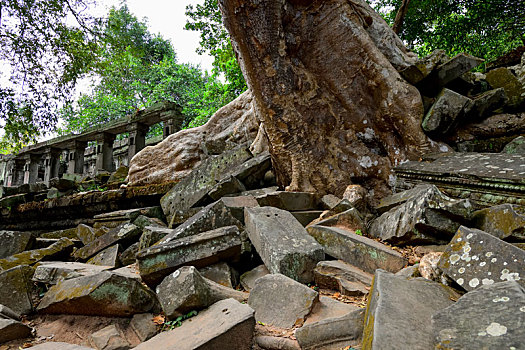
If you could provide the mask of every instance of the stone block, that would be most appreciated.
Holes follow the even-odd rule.
[[[247,208],[258,207],[259,205],[257,201],[254,196],[247,195],[237,196],[226,197],[220,198],[223,203],[229,210],[232,215],[244,225],[244,208],[249,207]]]
[[[436,101],[426,114],[422,122],[422,128],[430,135],[445,135],[451,132],[459,122],[466,118],[467,113],[472,104],[472,100],[453,91],[448,89],[443,89],[440,94],[436,97]]]
[[[245,273],[240,276],[240,282],[242,286],[246,291],[250,291],[253,287],[255,284],[256,280],[271,273],[268,270],[265,265],[261,265]]]
[[[87,264],[102,266],[109,266],[113,268],[119,267],[120,262],[119,259],[119,255],[123,248],[118,244],[114,245],[109,247],[103,250],[88,260]]]
[[[417,84],[431,73],[436,67],[444,62],[449,59],[446,54],[444,50],[437,50],[426,56],[419,59],[413,64],[410,65],[399,72],[403,78],[413,85]]]
[[[307,211],[297,211],[291,212],[291,213],[302,226],[305,227],[313,221],[319,218],[323,212],[324,211],[318,210],[309,210]]]
[[[234,270],[231,266],[224,262],[221,262],[199,269],[199,273],[204,277],[226,287],[230,288],[234,288],[238,285],[239,277],[238,272]]]
[[[61,342],[47,342],[34,346],[30,347],[27,349],[38,350],[95,350],[95,349],[88,347],[72,344]]]
[[[214,200],[218,200],[224,196],[239,193],[247,190],[244,185],[240,180],[233,176],[229,176],[229,177],[223,180],[218,183],[208,192],[208,196]]]
[[[49,232],[47,232],[40,235],[40,238],[46,238],[57,239],[65,237],[65,238],[74,239],[78,239],[77,233],[77,229],[76,227],[68,229]]]
[[[129,223],[124,223],[104,234],[92,242],[80,249],[76,251],[73,255],[75,258],[84,260],[89,258],[106,248],[117,243],[128,246],[138,240],[142,232],[141,228]]]
[[[27,232],[11,231],[0,231],[0,242],[3,242],[0,246],[0,259],[4,258],[20,253],[24,251],[29,247],[31,242],[33,238],[31,233]]]
[[[148,248],[158,242],[167,235],[175,230],[162,227],[154,226],[145,226],[139,241],[138,251]]]
[[[318,264],[314,270],[314,279],[317,286],[338,291],[343,295],[352,296],[359,296],[366,295],[371,284],[372,275],[361,270],[356,267],[341,261],[323,261],[318,263]]]
[[[164,219],[164,215],[161,207],[157,206],[149,207],[121,210],[95,215],[94,218],[96,222],[113,221],[127,221],[131,222],[135,220],[138,216],[143,215],[147,217],[156,218],[162,220]]]
[[[125,266],[128,265],[134,264],[136,261],[136,254],[138,253],[139,249],[140,242],[135,242],[137,243],[134,243],[118,255],[118,259],[121,265]]]
[[[257,188],[261,187],[261,183],[264,182],[265,175],[267,171],[271,169],[271,158],[269,152],[263,152],[248,160],[237,167],[232,175],[233,175],[238,179],[248,188]]]
[[[410,244],[430,244],[435,243],[440,244],[448,242],[455,233],[461,224],[467,224],[474,210],[469,200],[464,199],[460,200],[453,199],[443,194],[433,185],[419,186],[417,191],[411,191],[411,196],[402,204],[383,214],[372,222],[369,232],[372,236],[397,245]]]
[[[357,306],[339,301],[330,297],[324,296],[320,296],[318,302],[314,304],[314,305],[304,324],[306,325],[318,322],[326,319],[337,318],[345,315],[351,312],[357,310],[361,309]]]
[[[53,187],[57,189],[61,192],[65,192],[71,190],[75,190],[78,186],[76,182],[75,181],[62,178],[51,178],[49,182],[49,187],[51,188]]]
[[[518,136],[506,145],[503,149],[501,153],[510,154],[520,154],[525,155],[525,137],[523,136]]]
[[[157,301],[154,292],[135,279],[126,277],[120,274],[104,271],[95,275],[85,276],[63,281],[51,287],[42,299],[37,309],[39,313],[56,314],[64,314],[119,317],[128,317],[134,314],[148,312],[157,306]]]
[[[7,306],[10,309],[19,314],[28,314],[33,310],[32,297],[32,284],[31,280],[34,270],[30,266],[22,265],[0,272],[0,304]]]
[[[36,268],[32,278],[33,281],[47,284],[54,285],[61,281],[78,277],[94,275],[100,272],[110,269],[112,266],[102,266],[73,262],[40,262]]]
[[[460,296],[451,289],[438,283],[419,278],[407,279],[401,276],[397,276],[379,269],[375,274],[365,315],[362,350],[381,349],[401,349],[426,350],[434,348],[433,332],[431,322],[432,314],[449,306]]]
[[[142,314],[137,314],[133,316],[130,322],[130,327],[137,336],[141,342],[143,342],[153,337],[158,333],[158,329],[157,325],[153,321],[154,315],[150,313],[144,313]]]
[[[191,265],[200,268],[216,263],[222,260],[236,260],[240,256],[241,250],[241,239],[239,229],[234,225],[225,227],[172,241],[168,243],[155,245],[147,249],[140,251],[137,255],[138,265],[141,277],[148,285],[153,286],[159,283],[168,275],[184,265]]]
[[[253,334],[255,326],[254,311],[248,305],[242,304],[233,299],[227,299],[218,302],[196,316],[183,322],[182,326],[170,331],[161,333],[147,341],[137,346],[134,350],[148,350],[152,349],[175,350],[210,349],[224,349],[251,350]]]
[[[472,220],[472,225],[476,228],[491,234],[496,237],[503,240],[510,239],[514,241],[525,240],[525,208],[521,206],[506,204],[495,206],[479,210],[473,213]]]
[[[254,341],[259,348],[266,349],[290,350],[301,350],[301,348],[297,341],[292,339],[276,336],[270,336],[260,335],[255,337]]]
[[[290,328],[296,325],[301,325],[318,300],[318,293],[312,289],[290,278],[281,274],[270,274],[258,279],[255,283],[254,287],[250,292],[248,303],[255,311],[255,318],[257,322],[277,327],[286,328]]]
[[[13,340],[31,337],[31,328],[28,326],[18,321],[13,320],[9,319],[0,319],[0,344]]]
[[[368,210],[368,206],[367,199],[368,194],[367,190],[363,187],[359,185],[348,185],[343,195],[343,199],[348,200],[350,204],[360,212],[365,214]]]
[[[318,198],[314,193],[304,192],[274,191],[274,192],[255,197],[260,207],[269,206],[289,211],[301,211],[317,209],[318,203]]]
[[[326,217],[323,219],[316,221],[315,224],[318,225],[330,227],[337,227],[345,229],[354,232],[359,232],[362,234],[366,233],[366,226],[360,214],[356,208],[352,208],[345,211]]]
[[[62,257],[63,258],[68,257],[74,246],[74,242],[73,242],[67,238],[62,238],[48,247],[34,250],[26,251],[16,254],[4,259],[0,259],[0,268],[5,270],[20,265],[31,265],[43,260],[58,260]]]
[[[166,227],[165,223],[161,220],[157,218],[151,218],[144,215],[139,215],[132,223],[138,227],[143,230],[146,226]]]
[[[90,335],[88,339],[91,346],[98,350],[126,350],[130,349],[130,345],[116,325],[110,325]]]
[[[326,195],[325,195],[321,198],[320,203],[321,207],[326,210],[329,210],[336,206],[341,200],[342,199],[337,197],[337,196],[330,194]]]
[[[503,88],[508,99],[507,104],[511,107],[517,108],[524,104],[525,98],[525,87],[511,71],[508,68],[502,67],[491,70],[486,73],[486,79],[489,84],[495,89],[499,88]]]
[[[503,88],[499,88],[492,90],[490,90],[478,96],[476,96],[472,103],[472,107],[468,112],[468,116],[469,122],[476,121],[480,121],[484,119],[489,116],[495,110],[504,106],[507,101],[507,97]]]
[[[498,282],[515,280],[522,284],[525,284],[523,264],[525,263],[525,251],[518,248],[497,238],[492,235],[477,229],[473,229],[461,226],[440,259],[438,266],[446,275],[467,291],[473,290],[484,285],[490,285]]]
[[[248,237],[268,269],[272,273],[280,273],[302,283],[307,283],[313,281],[313,270],[317,262],[324,259],[323,249],[313,238],[309,236],[304,227],[289,212],[272,207],[245,208],[245,220]]]
[[[384,269],[391,272],[397,272],[409,263],[402,255],[383,244],[371,239],[337,227],[326,227],[318,225],[312,225],[307,228],[309,234],[317,240],[324,248],[326,253],[331,256],[351,264],[368,273],[374,273],[376,269]]]
[[[436,342],[435,349],[519,349],[524,345],[525,335],[525,289],[514,281],[507,281],[481,287],[464,295],[455,303],[433,314],[432,319],[432,325]]]
[[[94,241],[97,237],[96,232],[95,234],[95,229],[89,226],[84,224],[81,224],[77,226],[76,231],[76,236],[81,240],[84,245],[86,245]]]
[[[156,288],[156,292],[163,311],[168,319],[173,319],[188,313],[193,310],[201,310],[210,306],[220,300],[231,298],[235,299],[241,302],[247,300],[247,294],[225,287],[205,278],[192,266],[184,266],[167,276]]]
[[[2,319],[6,319],[19,320],[21,319],[21,315],[15,312],[6,306],[1,304],[0,305],[0,318]]]

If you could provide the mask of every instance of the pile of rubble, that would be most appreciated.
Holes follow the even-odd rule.
[[[478,348],[519,349],[525,340],[525,294],[523,274],[525,263],[525,210],[521,206],[506,204],[483,209],[467,199],[452,199],[428,183],[386,198],[373,208],[360,185],[349,185],[342,199],[329,195],[319,197],[312,193],[280,191],[272,186],[275,181],[268,153],[252,156],[244,145],[217,156],[210,156],[165,195],[158,206],[109,212],[95,216],[93,224],[36,235],[32,232],[0,231],[0,344],[0,349],[17,349],[21,346],[37,349],[327,349],[383,349]],[[66,330],[52,333],[58,321]],[[79,336],[65,337],[65,331]]]

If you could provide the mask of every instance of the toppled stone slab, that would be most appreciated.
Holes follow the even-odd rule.
[[[22,265],[0,272],[0,304],[7,306],[10,309],[19,314],[27,314],[31,312],[33,308],[32,299],[32,288],[31,277],[34,271],[29,265]]]
[[[132,209],[122,210],[115,211],[97,215],[94,216],[94,221],[103,223],[105,221],[111,222],[112,221],[126,221],[131,222],[137,219],[141,215],[152,218],[164,219],[164,215],[161,207],[157,206],[148,207]]]
[[[8,257],[22,252],[26,250],[30,244],[33,238],[31,232],[7,231],[0,231],[0,242],[3,242],[0,246],[0,259]]]
[[[289,211],[300,211],[317,209],[318,199],[315,194],[307,192],[274,191],[274,192],[255,197],[260,207],[269,206]]]
[[[15,312],[6,306],[1,304],[0,305],[0,318],[2,319],[6,319],[19,320],[21,319],[21,315]]]
[[[13,340],[19,339],[26,338],[31,336],[31,328],[28,326],[18,321],[13,320],[9,319],[0,319],[0,344]]]
[[[507,97],[503,88],[498,88],[493,90],[490,90],[478,96],[474,99],[471,107],[468,113],[469,121],[480,121],[484,119],[489,116],[495,110],[503,106],[507,101]]]
[[[401,276],[397,276],[379,269],[375,274],[366,311],[362,346],[362,350],[379,349],[406,349],[423,350],[432,349],[434,345],[433,333],[431,323],[431,314],[450,306],[458,296],[452,289],[438,283],[419,278],[407,279]]]
[[[223,286],[230,288],[235,288],[238,284],[239,278],[239,274],[229,265],[225,262],[221,262],[199,269],[199,273],[204,277],[217,283]]]
[[[216,303],[206,310],[189,320],[183,322],[182,326],[168,332],[164,332],[137,346],[134,350],[149,350],[153,349],[174,350],[209,349],[226,349],[247,350],[251,350],[253,333],[255,326],[254,312],[252,308],[233,299],[226,299]]]
[[[239,195],[241,196],[224,197],[220,199],[223,203],[229,210],[232,215],[244,225],[244,208],[258,207],[259,205],[257,201],[254,196],[246,195]]]
[[[367,294],[372,280],[372,275],[361,270],[356,267],[341,261],[323,261],[318,263],[318,264],[314,270],[314,278],[317,286],[338,291],[343,295],[352,296],[359,296]]]
[[[248,303],[255,311],[255,318],[257,322],[283,328],[290,328],[296,325],[301,325],[318,300],[318,293],[304,285],[282,274],[270,274],[258,279],[255,283],[254,287],[250,292]]]
[[[324,259],[323,248],[309,235],[305,229],[289,212],[272,207],[245,208],[245,215],[246,231],[250,240],[271,273],[280,273],[302,283],[307,283],[313,281],[313,270],[317,262]]]
[[[444,89],[437,97],[436,101],[429,110],[422,121],[422,128],[430,135],[444,135],[449,133],[456,126],[458,122],[465,118],[467,114],[467,107],[471,107],[472,100],[449,89]]]
[[[238,166],[233,174],[236,178],[240,180],[248,188],[256,188],[261,187],[262,182],[265,177],[266,172],[271,169],[271,158],[269,152],[265,151],[248,160],[242,164]]]
[[[67,238],[61,238],[55,243],[46,248],[27,251],[13,255],[4,259],[0,259],[0,268],[5,270],[20,265],[31,265],[44,260],[55,260],[69,256],[74,246],[74,242]]]
[[[337,227],[345,229],[354,232],[366,233],[366,227],[364,222],[359,212],[354,208],[352,208],[341,212],[334,215],[329,216],[321,220],[315,222],[316,225],[331,227]]]
[[[136,219],[132,221],[133,224],[142,229],[143,229],[147,226],[149,226],[166,227],[165,223],[161,220],[157,218],[151,218],[144,215],[139,215]]]
[[[259,265],[259,266],[245,273],[240,276],[240,282],[243,288],[247,291],[249,291],[254,287],[256,280],[266,275],[270,274],[269,270],[267,269],[265,265]]]
[[[80,277],[60,282],[50,288],[41,301],[37,309],[40,313],[57,314],[63,314],[125,317],[138,313],[142,313],[150,311],[158,304],[154,292],[136,280],[116,273],[104,271],[96,275]]]
[[[321,197],[320,202],[321,207],[326,210],[329,210],[336,206],[341,200],[342,199],[332,194],[328,194]]]
[[[98,350],[127,350],[131,347],[129,343],[125,338],[122,333],[117,327],[116,325],[110,325],[94,333],[89,336],[89,342],[91,346]]]
[[[507,239],[516,240],[525,240],[525,208],[520,206],[507,204],[502,204],[474,212],[472,219],[472,223],[474,227],[491,234],[498,238],[503,240]]]
[[[111,266],[112,268],[119,267],[119,255],[123,248],[118,244],[109,247],[100,252],[88,260],[87,263],[88,264],[103,266]]]
[[[175,230],[162,227],[154,226],[145,226],[139,241],[138,251],[144,250],[144,249],[148,248],[158,242],[163,238],[169,234],[174,232]]]
[[[81,224],[77,226],[76,231],[76,236],[81,240],[84,245],[86,245],[94,241],[97,237],[96,233],[94,228],[87,225]]]
[[[95,350],[95,349],[83,346],[61,342],[46,342],[29,348],[27,349],[38,350]]]
[[[403,268],[408,262],[401,254],[393,250],[385,245],[371,239],[337,227],[326,227],[318,225],[312,225],[307,228],[309,234],[317,240],[324,248],[326,253],[336,258],[351,264],[368,273],[374,273],[376,269],[384,269],[391,272],[396,272]]]
[[[158,244],[141,251],[137,255],[138,266],[142,278],[147,285],[154,286],[161,282],[164,277],[185,265],[192,265],[198,268],[207,266],[216,263],[221,260],[234,260],[239,257],[241,250],[241,239],[239,229],[235,226],[227,226],[210,231],[183,238],[162,244]]]
[[[419,191],[411,191],[412,196],[402,204],[388,211],[372,222],[369,232],[372,236],[397,245],[410,244],[444,243],[449,241],[461,224],[466,224],[472,215],[473,208],[469,200],[461,200],[453,199],[443,194],[434,185],[418,186]]]
[[[167,276],[156,288],[156,292],[163,311],[167,318],[172,319],[185,314],[193,310],[201,310],[211,305],[220,300],[231,298],[235,299],[241,302],[247,300],[247,294],[225,287],[205,278],[192,266],[184,266]]]
[[[524,285],[525,281],[524,275],[525,251],[518,248],[497,238],[492,235],[480,230],[461,226],[440,259],[438,266],[442,271],[464,289],[470,291],[475,289],[484,285],[490,285],[498,282],[515,280]]]
[[[134,315],[130,322],[130,326],[133,331],[137,336],[141,342],[143,342],[155,336],[158,332],[157,325],[153,322],[154,315],[150,313],[144,313],[142,314],[138,314]]]
[[[140,228],[130,223],[124,223],[104,234],[89,244],[78,250],[72,255],[76,258],[86,260],[104,249],[117,243],[125,245],[129,245],[138,240],[142,232]]]
[[[501,153],[510,154],[525,154],[525,137],[523,136],[518,136],[506,145],[503,149]]]
[[[122,252],[118,257],[118,261],[120,261],[120,264],[125,266],[128,265],[135,263],[136,259],[135,257],[139,250],[139,246],[140,244],[141,243],[138,242],[134,243]]]
[[[508,105],[512,107],[519,107],[524,104],[525,98],[525,87],[511,71],[508,68],[502,67],[488,71],[486,75],[486,79],[489,84],[494,88],[503,88],[508,98]]]
[[[400,71],[401,76],[411,84],[414,85],[421,81],[431,73],[437,65],[444,63],[448,58],[444,50],[436,50],[427,56],[419,59],[414,63]]]
[[[364,310],[361,309],[352,311],[343,316],[325,319],[320,321],[305,325],[295,330],[295,336],[300,345],[302,350],[321,350],[340,349],[350,345],[358,345],[363,332]]]
[[[301,348],[297,341],[292,339],[275,336],[256,336],[254,341],[259,347],[263,349],[280,350],[301,350]]]
[[[525,291],[516,281],[507,281],[481,287],[464,295],[454,304],[442,310],[437,311],[432,317],[432,324],[436,341],[435,348],[444,349],[519,349],[524,345],[525,333]]]
[[[291,213],[302,226],[305,227],[312,222],[320,217],[323,212],[324,211],[316,210],[309,210],[307,211],[297,211],[291,212]]]
[[[354,305],[345,303],[331,298],[326,296],[320,296],[318,301],[314,305],[304,324],[305,325],[315,323],[321,321],[325,319],[336,318],[347,314],[353,311],[361,309],[359,307]]]
[[[237,167],[252,157],[250,153],[245,146],[239,146],[218,156],[210,156],[206,159],[188,175],[175,185],[161,200],[161,205],[169,224],[173,216],[178,211],[186,211],[203,199],[210,190],[220,181],[233,174]]]
[[[54,285],[63,280],[65,280],[83,276],[90,276],[111,268],[111,266],[99,266],[88,264],[73,262],[41,262],[36,268],[32,279],[33,281],[47,284]]]
[[[246,191],[246,187],[244,185],[240,180],[233,176],[229,176],[229,177],[223,180],[218,183],[208,192],[208,196],[214,200],[218,200],[226,195],[234,194]]]

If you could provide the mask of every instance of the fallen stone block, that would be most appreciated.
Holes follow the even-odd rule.
[[[20,253],[24,251],[29,247],[31,242],[33,239],[32,234],[28,232],[10,231],[0,231],[0,242],[2,242],[2,245],[0,245],[0,259],[4,258]]]
[[[152,226],[145,226],[139,241],[138,251],[144,250],[144,249],[148,248],[158,242],[163,238],[174,231],[173,229],[169,229],[164,227]]]
[[[523,207],[509,204],[504,204],[479,210],[473,213],[472,218],[472,225],[476,228],[491,234],[496,237],[503,240],[510,239],[515,241],[520,240],[525,240],[525,211]]]
[[[401,254],[383,244],[371,239],[337,227],[326,227],[318,225],[312,225],[307,228],[309,234],[317,240],[324,248],[326,253],[331,256],[351,264],[368,273],[374,273],[376,269],[383,269],[392,272],[396,272],[406,266],[408,262]]]
[[[307,192],[274,191],[274,192],[255,197],[260,207],[269,206],[289,211],[301,211],[317,209],[318,199],[315,194]]]
[[[525,261],[525,251],[524,251],[489,234],[481,230],[468,228],[461,226],[440,259],[438,266],[446,275],[467,291],[473,290],[484,285],[490,285],[498,282],[515,280],[522,284],[525,284],[523,265]]]
[[[7,306],[10,309],[19,314],[28,314],[33,310],[32,297],[32,286],[31,279],[34,269],[27,265],[22,265],[4,271],[0,271],[0,304]]]
[[[0,319],[0,344],[13,340],[19,339],[26,338],[31,336],[31,328],[28,326],[18,321],[13,320],[9,319]]]
[[[316,285],[322,288],[330,289],[338,291],[343,295],[352,296],[359,296],[367,294],[370,286],[371,285],[372,275],[361,270],[356,267],[341,261],[323,261],[318,263],[318,264],[314,270],[314,278]]]
[[[397,276],[379,269],[375,274],[365,315],[362,345],[362,350],[379,349],[404,349],[425,350],[434,348],[433,330],[431,324],[431,314],[450,306],[460,296],[451,289],[438,283],[419,278],[407,279],[401,276]]]
[[[164,215],[161,207],[157,206],[149,207],[131,209],[114,211],[114,212],[105,213],[93,216],[95,221],[100,223],[115,221],[124,221],[131,222],[137,219],[141,215],[152,218],[156,218],[162,220],[164,219]]]
[[[417,191],[411,191],[411,196],[402,204],[388,211],[372,222],[369,232],[372,236],[397,245],[410,244],[440,244],[448,242],[460,225],[468,223],[473,211],[470,201],[465,199],[459,200],[453,199],[443,194],[433,185],[420,186]]]
[[[342,199],[342,200],[329,210],[326,211],[320,216],[320,220],[323,220],[338,214],[354,208],[353,207],[352,204],[346,199]]]
[[[130,223],[125,223],[111,230],[105,234],[99,237],[91,243],[76,251],[73,256],[78,259],[86,260],[104,249],[117,243],[127,246],[138,240],[142,232],[140,228]]]
[[[503,88],[508,99],[507,105],[516,108],[521,106],[525,101],[525,86],[521,84],[517,77],[507,68],[501,67],[489,71],[486,75],[486,79],[489,84],[495,89],[499,88]]]
[[[21,265],[32,265],[40,261],[47,260],[59,260],[62,258],[68,257],[74,246],[74,242],[73,242],[67,238],[61,238],[60,240],[48,247],[39,249],[22,252],[0,260],[0,268],[6,270]]]
[[[354,208],[352,208],[347,210],[330,216],[323,219],[314,223],[317,225],[332,227],[337,227],[345,229],[351,231],[355,232],[366,233],[366,226],[359,212]]]
[[[248,160],[242,164],[237,167],[232,175],[241,181],[248,188],[259,188],[264,181],[265,175],[272,168],[270,154],[267,152],[263,152]]]
[[[61,342],[47,342],[34,346],[30,347],[27,349],[38,350],[95,350],[95,349],[83,346]]]
[[[401,76],[411,84],[414,85],[418,83],[426,77],[433,71],[435,67],[443,63],[449,59],[446,54],[444,50],[436,50],[427,56],[419,59],[414,63],[400,71]]]
[[[244,185],[240,180],[233,176],[229,176],[229,177],[223,180],[218,183],[208,192],[208,196],[213,200],[216,201],[225,196],[242,192],[247,190]]]
[[[102,266],[73,262],[40,262],[36,268],[32,279],[33,281],[47,284],[54,285],[61,281],[78,277],[94,275],[111,268],[111,266]]]
[[[225,287],[205,278],[192,266],[184,266],[167,276],[156,288],[156,292],[163,311],[168,319],[173,319],[188,313],[193,310],[201,310],[211,305],[220,300],[231,298],[235,299],[241,302],[247,300],[247,294],[230,288]]]
[[[77,227],[63,230],[59,230],[45,233],[40,235],[40,238],[50,238],[59,239],[64,237],[67,238],[72,239],[76,239],[78,238],[77,233]]]
[[[449,89],[443,89],[440,94],[436,97],[436,101],[426,114],[422,122],[422,128],[430,135],[445,135],[452,131],[459,122],[465,119],[472,105],[472,100]]]
[[[157,218],[151,218],[144,215],[139,215],[136,219],[132,221],[132,223],[141,229],[143,229],[147,226],[149,226],[166,227],[165,223],[161,220]]]
[[[113,268],[119,267],[119,255],[122,250],[121,244],[116,244],[109,247],[100,252],[88,260],[87,263],[88,264],[103,266],[110,266]]]
[[[301,348],[297,341],[292,339],[274,336],[256,336],[254,341],[260,348],[268,350],[301,350]]]
[[[295,330],[295,336],[300,345],[302,350],[317,350],[340,349],[348,346],[359,345],[363,330],[364,310],[360,309],[349,312],[345,315],[338,317],[325,319],[320,321],[305,325]]]
[[[329,210],[336,206],[341,200],[342,199],[332,194],[328,194],[323,196],[320,201],[320,205],[323,209],[328,210]]]
[[[240,282],[242,286],[246,291],[250,291],[253,287],[255,285],[255,281],[260,278],[271,273],[268,270],[265,265],[261,265],[245,273],[240,276]]]
[[[481,287],[464,295],[455,303],[442,310],[438,310],[432,317],[432,324],[436,341],[435,349],[518,349],[524,345],[525,333],[525,289],[514,281],[507,281]]]
[[[118,259],[121,265],[126,266],[126,265],[130,265],[136,262],[136,254],[138,253],[139,249],[140,242],[137,242],[128,247],[128,248],[118,255]]]
[[[323,248],[309,235],[305,229],[289,212],[271,207],[245,208],[245,215],[246,231],[251,242],[271,273],[280,273],[302,283],[307,283],[313,281],[313,270],[317,262],[324,259]]]
[[[309,210],[307,211],[297,211],[291,212],[291,213],[302,226],[305,227],[313,221],[319,218],[323,212],[324,211],[318,210]]]
[[[238,285],[239,277],[238,272],[234,270],[231,266],[224,262],[221,262],[199,269],[199,273],[204,277],[217,283],[223,286],[230,288],[234,288]]]
[[[481,121],[488,117],[495,110],[504,106],[507,101],[507,97],[503,88],[496,88],[498,89],[490,90],[476,97],[472,102],[472,106],[468,112],[468,116],[469,122],[476,121]]]
[[[254,312],[252,308],[233,299],[227,299],[218,302],[196,316],[183,322],[181,326],[170,331],[161,333],[147,341],[137,346],[134,350],[149,350],[153,349],[174,350],[209,349],[225,349],[250,350],[252,346],[252,341],[255,325]]]
[[[134,315],[130,322],[130,326],[133,331],[137,336],[140,341],[143,342],[153,337],[158,333],[158,329],[157,325],[153,320],[155,314],[147,313],[139,314]]]
[[[235,226],[229,226],[172,241],[168,243],[155,245],[138,253],[137,258],[140,274],[145,283],[151,286],[155,286],[159,283],[168,275],[184,265],[191,265],[200,268],[216,263],[222,260],[235,260],[240,256],[241,250],[241,239],[239,229]]]
[[[515,138],[505,146],[501,152],[501,153],[510,154],[525,154],[525,137],[521,136],[519,136]]]
[[[16,321],[21,319],[21,315],[12,310],[6,306],[1,304],[0,305],[0,318],[3,319],[11,319]]]
[[[354,305],[345,303],[331,298],[326,296],[320,296],[318,301],[314,305],[304,324],[306,325],[318,322],[327,319],[335,318],[343,316],[351,312],[356,310],[360,310],[360,308]]]
[[[78,186],[75,181],[62,178],[51,178],[49,182],[49,188],[53,187],[58,189],[59,191],[64,192],[70,190],[75,190]]]
[[[301,325],[318,300],[318,293],[312,289],[282,274],[270,274],[258,279],[250,293],[248,303],[255,311],[255,318],[257,322],[283,328],[290,328],[296,325]]]
[[[129,343],[125,338],[120,330],[114,325],[110,325],[90,335],[88,339],[91,346],[98,350],[127,350],[131,347]]]
[[[117,317],[127,317],[134,314],[148,312],[158,305],[154,292],[136,280],[116,273],[104,271],[98,274],[90,276],[85,276],[63,281],[51,287],[42,299],[37,309],[40,313],[55,314],[62,314],[85,315]]]
[[[242,195],[243,196],[238,196],[224,197],[220,199],[229,210],[232,215],[244,225],[244,208],[249,207],[247,208],[258,207],[259,205],[257,201],[254,196]]]
[[[76,236],[81,240],[84,245],[86,245],[94,241],[97,237],[96,233],[94,228],[87,225],[81,224],[77,226],[76,231]]]

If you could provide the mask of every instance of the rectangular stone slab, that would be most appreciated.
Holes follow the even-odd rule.
[[[322,247],[310,236],[302,225],[287,211],[271,207],[255,207],[253,208],[245,208],[245,217],[246,231],[250,240],[271,273],[279,273],[303,283],[313,282],[313,270],[318,262],[324,259],[324,252]]]
[[[12,255],[23,252],[28,246],[33,238],[30,232],[8,231],[0,231],[0,242],[3,242],[0,246],[0,259],[5,258]]]
[[[27,314],[31,312],[33,308],[31,296],[32,294],[32,286],[31,277],[34,271],[33,268],[27,265],[22,265],[0,272],[0,304],[4,305],[19,314]]]
[[[142,232],[139,227],[129,223],[125,223],[111,230],[105,234],[99,237],[94,241],[80,249],[76,251],[73,255],[76,258],[85,260],[91,257],[106,248],[118,242],[121,243],[131,243],[139,238]]]
[[[515,280],[519,283],[525,286],[525,272],[524,268],[525,260],[525,251],[520,249],[493,236],[486,232],[461,226],[447,247],[440,260],[438,266],[444,273],[455,281],[468,292],[484,285],[490,285],[498,282]]]
[[[36,268],[32,280],[38,282],[54,285],[60,281],[82,276],[92,275],[111,268],[111,266],[100,266],[89,264],[70,262],[41,262]]]
[[[351,264],[369,273],[374,273],[376,269],[383,269],[392,272],[396,272],[403,268],[408,262],[401,254],[393,250],[385,245],[371,239],[337,227],[326,227],[318,225],[312,225],[307,228],[309,234],[317,240],[324,248],[327,254]]]
[[[74,242],[67,238],[61,238],[56,242],[45,248],[26,251],[14,255],[4,259],[0,259],[0,268],[5,270],[20,265],[32,265],[43,260],[56,260],[62,257],[68,257],[74,246]]]
[[[137,258],[140,274],[145,283],[151,286],[157,285],[166,276],[180,267],[186,265],[192,265],[198,268],[207,266],[216,263],[221,260],[235,260],[240,255],[241,249],[241,238],[239,230],[236,226],[226,226],[218,229],[179,239],[168,243],[155,245],[138,253]]]

